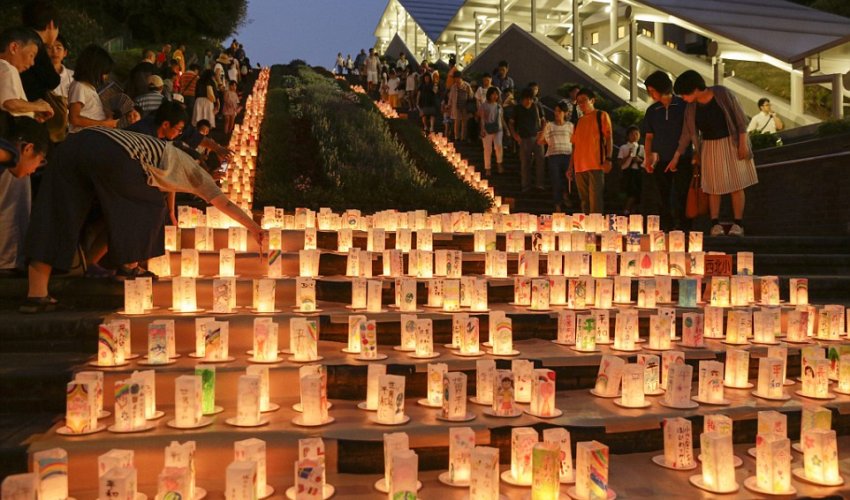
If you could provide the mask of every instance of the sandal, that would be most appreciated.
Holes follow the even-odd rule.
[[[114,273],[110,270],[96,264],[90,264],[87,268],[84,274],[85,278],[92,278],[99,279],[112,277]]]
[[[19,312],[25,314],[31,314],[55,311],[59,304],[57,300],[49,296],[43,297],[27,297],[24,302],[19,308]]]
[[[116,271],[115,278],[120,280],[151,277],[153,280],[157,280],[158,276],[152,272],[140,266],[137,266],[130,268],[122,266]]]

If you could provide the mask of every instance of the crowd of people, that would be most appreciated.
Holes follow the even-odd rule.
[[[691,220],[686,215],[687,196],[695,174],[702,190],[708,197],[712,236],[727,234],[719,220],[721,195],[731,196],[734,220],[727,233],[736,236],[743,236],[744,189],[758,182],[748,133],[774,133],[785,126],[765,98],[759,101],[760,112],[748,121],[736,97],[724,86],[708,86],[697,71],[685,71],[673,82],[668,74],[658,70],[644,81],[653,103],[647,110],[640,126],[627,127],[623,144],[614,152],[615,129],[607,112],[595,108],[596,91],[572,85],[551,111],[541,104],[538,85],[533,81],[521,88],[515,86],[508,61],[501,61],[493,71],[473,80],[463,73],[452,56],[442,72],[425,61],[415,66],[403,52],[394,61],[371,50],[361,50],[355,60],[338,54],[334,70],[360,82],[377,97],[394,106],[419,115],[425,133],[438,131],[457,142],[482,142],[484,177],[493,176],[493,155],[497,173],[504,173],[503,161],[506,149],[519,155],[521,191],[543,190],[547,167],[554,211],[562,211],[569,206],[568,186],[575,181],[582,213],[604,213],[605,176],[619,168],[625,215],[640,212],[644,181],[654,183],[659,194],[663,229],[690,229]]]
[[[262,231],[252,218],[223,195],[214,178],[232,153],[210,136],[212,132],[225,143],[240,111],[240,89],[250,90],[251,64],[243,48],[235,39],[228,48],[197,55],[189,52],[184,44],[164,44],[160,51],[146,50],[141,61],[131,69],[126,83],[111,79],[115,60],[100,46],[70,47],[60,33],[61,21],[54,5],[46,0],[33,0],[24,6],[21,25],[0,32],[0,275],[28,274],[30,288],[20,311],[32,313],[55,309],[58,302],[49,295],[48,284],[52,269],[69,270],[77,259],[89,277],[114,277],[122,279],[154,275],[144,268],[145,260],[163,253],[164,225],[176,223],[176,193],[187,193],[205,200],[247,227],[257,240],[262,240]],[[67,55],[77,49],[73,70],[65,65]],[[31,183],[30,176],[46,164],[38,183]]]

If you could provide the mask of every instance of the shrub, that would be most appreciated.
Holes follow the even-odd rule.
[[[644,118],[644,112],[641,111],[629,105],[625,105],[615,109],[611,113],[611,118],[615,125],[618,125],[623,128],[627,128],[631,126],[636,126],[640,127]]]
[[[827,136],[850,132],[850,119],[845,118],[840,120],[828,120],[819,125],[817,132],[819,136]]]
[[[774,147],[781,145],[781,139],[777,134],[768,132],[761,133],[754,131],[750,133],[750,139],[752,144],[753,150],[759,150]]]

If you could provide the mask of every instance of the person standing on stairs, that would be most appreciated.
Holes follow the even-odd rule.
[[[571,105],[565,101],[561,101],[554,108],[554,122],[546,122],[541,140],[547,147],[546,156],[552,187],[552,199],[555,212],[562,212],[564,203],[565,186],[564,186],[572,152],[572,144],[571,140],[574,129],[573,124],[567,120]]]
[[[611,171],[613,146],[611,121],[608,113],[594,108],[595,96],[593,90],[585,88],[579,91],[576,99],[577,105],[582,114],[572,137],[573,151],[567,177],[570,181],[574,174],[581,201],[582,213],[586,214],[597,213],[604,214],[604,188],[605,174]]]
[[[486,101],[479,106],[478,121],[480,124],[480,135],[483,141],[485,177],[491,177],[491,154],[495,149],[495,153],[498,173],[504,173],[503,162],[503,149],[502,142],[505,125],[504,111],[500,102],[500,93],[498,89],[494,87],[489,87],[486,93]]]
[[[539,141],[545,119],[541,114],[540,109],[533,101],[533,91],[529,87],[522,90],[520,103],[514,106],[513,116],[509,123],[511,135],[520,146],[521,180],[521,187],[523,194],[531,191],[531,165],[533,160],[535,167],[535,187],[540,190],[544,190],[543,181],[544,174],[543,147]]]
[[[676,79],[674,89],[688,104],[685,110],[683,131],[679,141],[677,154],[682,154],[691,143],[695,146],[694,162],[701,170],[701,180],[702,190],[709,195],[709,207],[712,227],[710,234],[716,236],[724,235],[724,228],[719,223],[719,216],[721,196],[727,194],[731,196],[734,221],[728,233],[733,236],[744,236],[744,230],[742,221],[745,204],[744,189],[758,182],[751,145],[747,131],[747,119],[735,95],[725,86],[707,87],[701,75],[695,71],[689,69]]]

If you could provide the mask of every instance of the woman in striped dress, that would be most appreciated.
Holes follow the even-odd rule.
[[[29,313],[53,310],[57,302],[48,295],[48,281],[53,268],[69,269],[75,254],[81,229],[94,200],[101,206],[107,228],[110,260],[121,267],[122,275],[129,277],[153,276],[137,264],[164,253],[164,227],[174,209],[171,193],[184,192],[193,194],[211,204],[247,228],[262,246],[262,230],[257,223],[224,195],[210,175],[190,156],[171,143],[146,135],[123,130],[100,127],[89,127],[69,136],[57,149],[45,170],[40,190],[34,205],[25,250],[29,263],[29,288],[27,298],[19,311]]]
[[[685,113],[682,134],[679,142],[678,155],[682,154],[691,142],[695,148],[694,163],[701,165],[702,190],[709,195],[710,214],[712,225],[711,236],[724,235],[724,229],[719,223],[719,210],[722,195],[729,194],[732,202],[734,222],[729,231],[730,236],[743,236],[744,232],[742,221],[745,203],[744,189],[758,182],[752,151],[747,132],[747,120],[737,99],[730,90],[722,86],[707,87],[701,75],[691,69],[681,74],[675,81],[674,90],[688,103]]]

